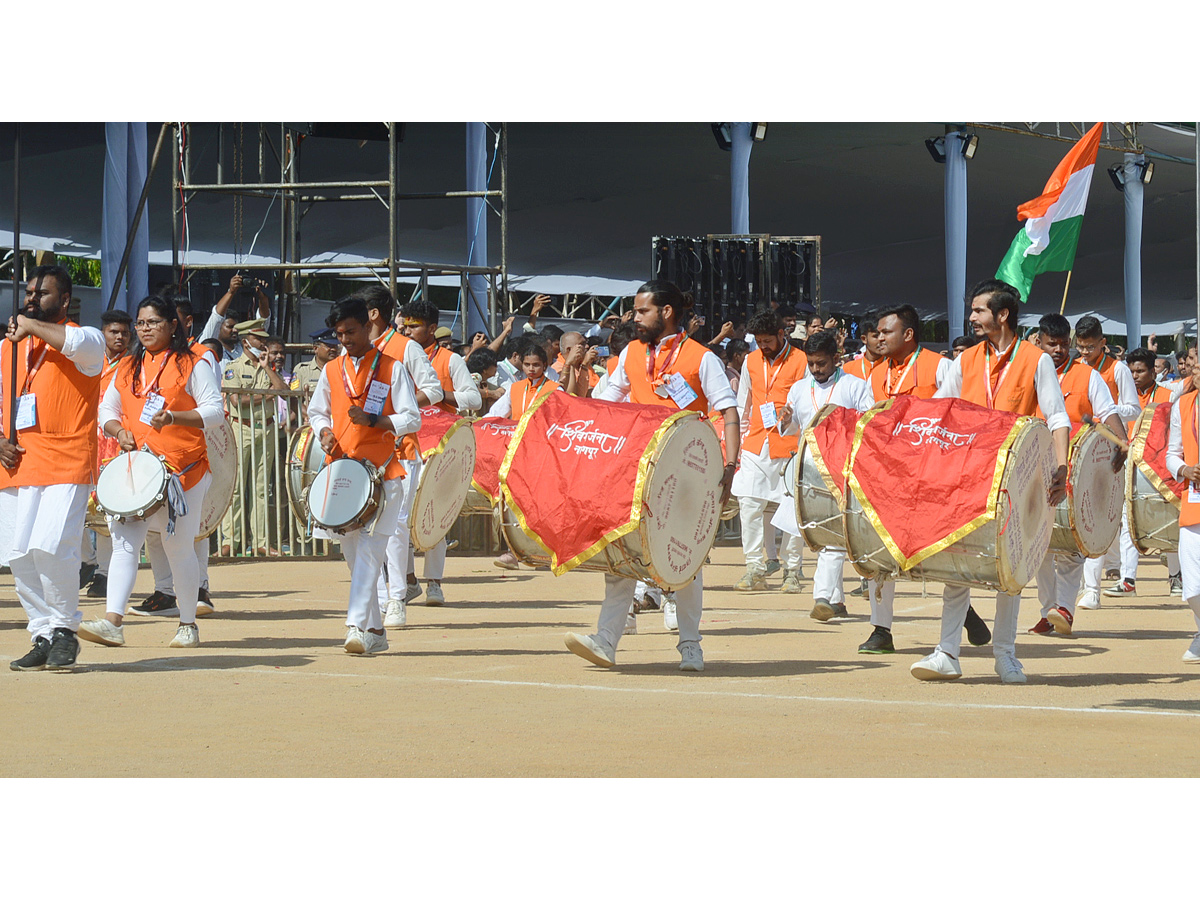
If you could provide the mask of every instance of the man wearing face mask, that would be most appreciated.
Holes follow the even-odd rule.
[[[256,545],[256,555],[267,556],[268,516],[265,491],[272,478],[277,434],[274,398],[261,395],[226,393],[226,402],[239,451],[239,475],[235,485],[232,501],[222,523],[223,536],[221,555],[236,555]],[[263,318],[240,323],[235,329],[243,347],[243,354],[227,364],[222,380],[223,390],[288,390],[287,384],[269,364],[265,341],[269,336],[263,327]]]

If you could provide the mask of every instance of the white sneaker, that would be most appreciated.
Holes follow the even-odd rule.
[[[362,654],[364,651],[364,631],[356,626],[349,626],[344,643],[344,648],[345,652],[353,654]]]
[[[1200,663],[1200,633],[1196,633],[1187,651],[1183,655],[1181,660],[1185,663]]]
[[[1077,598],[1076,603],[1077,608],[1092,610],[1100,609],[1101,607],[1098,591],[1088,589],[1081,592]]]
[[[994,668],[1002,683],[1011,684],[1024,684],[1027,680],[1022,665],[1014,655],[1005,653],[995,658]]]
[[[679,667],[680,671],[697,672],[703,671],[704,667],[703,654],[698,641],[682,641],[678,647],[681,657],[681,662]]]
[[[676,603],[672,595],[664,595],[662,607],[663,609],[663,620],[664,628],[671,632],[678,632],[678,625]]]
[[[515,556],[511,551],[507,551],[492,561],[494,565],[499,568],[509,570],[519,570],[519,562]]]
[[[199,645],[198,627],[195,623],[179,625],[174,639],[170,642],[169,647],[174,648],[193,648]]]
[[[123,631],[123,626],[115,625],[102,617],[93,621],[80,624],[77,635],[81,639],[108,646],[124,646],[125,642]]]
[[[428,581],[425,588],[426,598],[425,605],[430,606],[442,606],[445,601],[440,582]]]
[[[406,591],[404,599],[405,603],[412,601],[421,595],[422,589],[419,583],[408,583],[406,587]]]
[[[637,628],[637,617],[632,613],[628,613],[626,623],[623,631],[623,635],[635,635],[638,633]]]
[[[380,636],[369,631],[362,632],[363,638],[363,655],[370,655],[383,652],[389,649],[386,633]]]
[[[939,649],[913,664],[910,668],[911,674],[919,680],[930,681],[946,681],[958,679],[963,675],[958,661]]]
[[[606,668],[613,666],[615,662],[613,651],[605,648],[597,639],[596,635],[580,635],[576,633],[567,633],[564,640],[567,648],[572,652],[598,666]]]
[[[406,625],[406,602],[392,599],[388,601],[386,612],[383,621],[385,628],[398,627],[402,627]]]

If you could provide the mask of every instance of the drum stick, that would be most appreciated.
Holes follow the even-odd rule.
[[[13,249],[13,308],[12,317],[14,322],[20,311],[21,277],[22,273],[20,241],[20,208],[21,186],[20,170],[21,152],[21,126],[18,122],[15,126],[14,151]],[[5,396],[8,418],[6,433],[9,440],[15,444],[17,440],[16,419],[17,395],[17,343],[11,343],[9,347],[11,354],[8,388]]]
[[[1083,423],[1092,426],[1100,436],[1127,452],[1129,448],[1128,443],[1112,432],[1106,425],[1094,421],[1091,416],[1085,414],[1082,418]]]

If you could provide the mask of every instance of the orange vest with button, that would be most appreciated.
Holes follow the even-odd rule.
[[[349,419],[350,406],[362,407],[366,401],[370,385],[368,379],[379,351],[372,349],[363,356],[356,372],[345,354],[327,365],[326,370],[330,389],[332,425],[337,444],[344,456],[369,461],[378,468],[384,470],[384,477],[389,480],[404,477],[404,470],[396,456],[395,436],[392,432],[364,425],[357,425]],[[392,366],[402,364],[384,354],[373,379],[389,386],[380,417],[395,413],[391,398]],[[347,382],[354,396],[347,391]]]
[[[1082,424],[1084,415],[1091,417],[1094,413],[1088,391],[1092,369],[1078,360],[1069,360],[1065,369],[1058,371],[1059,382],[1063,393],[1066,410],[1070,422],[1074,424]],[[1036,415],[1045,421],[1045,417],[1039,410]]]
[[[186,390],[187,382],[198,359],[190,353],[176,354],[164,350],[155,355],[145,351],[137,386],[133,382],[133,356],[122,359],[113,382],[121,398],[122,427],[130,431],[139,449],[150,451],[164,458],[169,468],[178,475],[185,491],[195,487],[209,468],[204,430],[168,424],[158,432],[140,419],[150,389],[164,398],[164,409],[174,412],[196,410],[196,402]]]
[[[875,371],[886,364],[886,358],[882,357],[872,362],[867,360],[865,356],[847,361],[842,367],[843,372],[854,375],[869,383],[871,382]]]
[[[1033,416],[1039,409],[1035,381],[1036,367],[1044,352],[1025,340],[1018,340],[1015,347],[1009,347],[1007,367],[1001,365],[1005,360],[999,357],[988,341],[982,341],[963,352],[959,358],[962,374],[961,398],[982,406],[987,406],[987,380],[990,375],[984,371],[989,359],[991,370],[990,376],[994,394],[992,408],[1026,416]]]
[[[4,374],[4,432],[8,430],[9,377],[12,355],[16,351],[18,386],[26,385],[28,364],[32,360],[37,369],[25,392],[36,396],[36,424],[17,433],[17,442],[25,451],[15,469],[0,468],[0,489],[27,486],[46,486],[60,484],[93,484],[97,476],[97,429],[100,375],[86,376],[63,354],[39,339],[29,336],[16,345],[6,339],[0,342],[0,369]],[[70,321],[63,323],[69,328],[80,327]]]
[[[438,377],[443,389],[447,393],[454,392],[453,381],[450,371],[450,360],[454,353],[434,342],[425,352]],[[435,405],[447,412],[457,415],[457,404],[443,400]]]
[[[685,409],[706,413],[709,407],[699,377],[700,364],[705,355],[712,352],[694,340],[684,338],[678,353],[666,371],[662,370],[674,352],[675,344],[673,339],[669,339],[669,346],[666,350],[660,349],[655,355],[655,371],[657,376],[664,377],[677,373],[685,379],[697,396]],[[629,344],[626,351],[625,371],[630,387],[630,402],[676,408],[674,401],[668,396],[658,396],[646,370],[647,354],[655,351],[645,343],[638,341]]]
[[[906,395],[926,399],[932,398],[937,390],[937,371],[943,356],[918,347],[915,351],[898,364],[893,365],[889,357],[886,364],[875,365],[870,374],[870,382],[875,400],[880,401],[897,396]]]
[[[512,408],[509,417],[515,420],[520,420],[524,414],[537,399],[559,389],[559,384],[544,376],[535,388],[531,379],[525,378],[513,383],[509,389],[510,402]]]
[[[391,359],[403,364],[405,352],[411,339],[392,328],[373,343],[375,348]],[[411,461],[417,459],[419,451],[419,445],[415,434],[399,436],[396,440],[396,458],[401,461]]]
[[[760,405],[766,402],[772,402],[777,410],[787,402],[787,396],[793,384],[807,374],[807,358],[805,354],[789,345],[781,356],[769,364],[760,348],[746,356],[745,366],[750,382],[750,399],[749,430],[742,444],[745,451],[752,455],[759,455],[765,440],[769,445],[771,459],[785,458],[797,451],[799,434],[787,436],[781,435],[777,426],[768,430],[764,426]]]

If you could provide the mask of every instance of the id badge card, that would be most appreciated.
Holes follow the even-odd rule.
[[[372,415],[377,415],[381,414],[390,390],[390,384],[377,380],[373,380],[369,387],[367,397],[363,408],[366,413]]]
[[[19,396],[17,405],[15,426],[18,431],[27,429],[35,426],[37,422],[36,407],[36,396],[32,394],[24,394]]]
[[[678,373],[671,373],[665,385],[671,400],[681,409],[686,408],[696,400],[698,396],[682,375]]]
[[[150,426],[153,416],[165,406],[165,398],[157,393],[151,392],[147,395],[140,418],[140,422]]]
[[[765,402],[759,406],[760,415],[765,429],[769,430],[777,426],[777,412],[774,402]]]
[[[1200,490],[1194,482],[1188,482],[1188,503],[1200,503]]]

